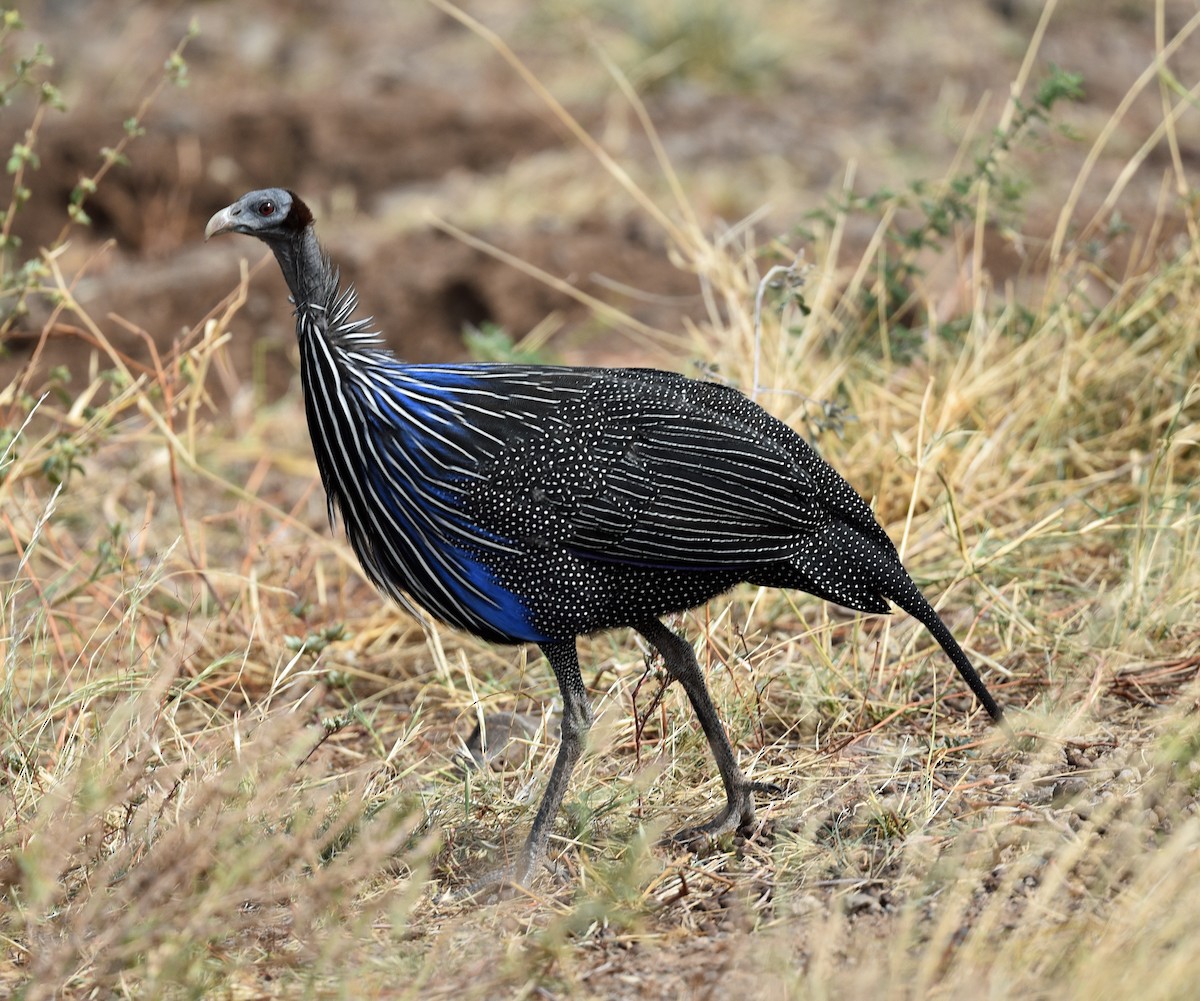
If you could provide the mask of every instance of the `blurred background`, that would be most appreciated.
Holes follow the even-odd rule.
[[[317,210],[323,240],[396,350],[416,361],[467,357],[463,328],[500,328],[515,339],[542,323],[549,359],[570,362],[658,361],[642,345],[611,333],[573,299],[434,228],[434,214],[654,326],[670,330],[704,313],[697,277],[671,265],[663,236],[489,45],[438,8],[418,0],[144,2],[36,0],[21,5],[21,50],[43,40],[56,62],[41,74],[60,88],[66,110],[47,110],[38,127],[39,165],[23,179],[34,195],[12,223],[25,255],[52,243],[65,224],[72,190],[122,137],[125,123],[163,75],[164,62],[193,24],[199,31],[184,50],[183,86],[163,89],[117,165],[84,205],[90,225],[73,227],[62,264],[90,316],[118,315],[109,336],[133,358],[146,359],[145,331],[164,348],[206,316],[236,284],[238,259],[261,260],[260,247],[243,240],[201,241],[207,217],[248,189],[270,185],[291,186]],[[545,85],[647,190],[666,203],[668,190],[649,141],[613,74],[623,74],[642,99],[703,227],[713,233],[750,221],[751,240],[801,251],[824,267],[857,266],[877,220],[850,215],[836,261],[807,239],[806,219],[852,192],[867,196],[944,178],[989,140],[1036,30],[1044,4],[1030,0],[750,0],[737,4],[706,0],[469,0],[462,6],[501,36]],[[1089,218],[1162,116],[1162,87],[1149,86],[1114,127],[1112,112],[1155,55],[1155,3],[1124,0],[1064,0],[1050,22],[1031,77],[1035,83],[1054,67],[1083,74],[1085,94],[1015,152],[1021,212],[988,232],[988,264],[997,284],[1037,276],[1040,255],[1094,139],[1105,128],[1117,129],[1080,191],[1079,219]],[[293,382],[292,327],[282,282],[272,266],[256,274],[230,350],[233,366],[265,396],[276,396]],[[1191,167],[1200,149],[1195,120],[1179,122],[1177,144],[1159,143],[1116,201],[1099,265],[1119,273],[1153,224],[1170,247],[1173,214],[1162,212],[1163,177],[1173,155]],[[48,307],[31,302],[31,317],[7,333],[0,365],[1,386],[32,357]],[[16,91],[0,119],[3,149],[22,141],[34,111],[29,92]],[[37,358],[43,370],[71,361],[87,346],[64,335],[44,345]],[[1196,10],[1194,0],[1167,0],[1162,30],[1168,40]],[[1200,75],[1200,46],[1188,41],[1171,61],[1179,80]]]

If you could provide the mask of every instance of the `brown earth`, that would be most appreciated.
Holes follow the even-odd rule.
[[[129,147],[130,165],[115,169],[85,206],[94,224],[72,232],[66,270],[84,269],[77,296],[91,317],[118,315],[165,347],[208,315],[235,284],[238,259],[259,260],[258,248],[240,240],[204,246],[199,237],[210,214],[253,186],[284,185],[300,191],[323,212],[322,237],[395,349],[415,361],[463,357],[462,325],[496,323],[518,338],[554,312],[563,326],[550,351],[565,360],[641,358],[629,341],[594,337],[598,324],[571,298],[431,228],[419,210],[428,203],[450,218],[481,189],[498,188],[494,204],[464,224],[484,239],[653,325],[673,330],[704,312],[696,279],[671,265],[660,233],[589,164],[580,167],[573,141],[529,88],[478,39],[431,6],[376,2],[171,5],[106,2],[59,4],[48,1],[24,7],[31,33],[61,55],[53,76],[66,94],[69,111],[49,114],[37,136],[42,165],[28,180],[36,195],[16,220],[27,249],[49,245],[63,229],[69,191],[99,163],[194,15],[202,32],[187,48],[190,87],[166,90],[145,121],[147,133]],[[944,174],[971,113],[981,106],[989,128],[1018,68],[1040,4],[918,2],[899,19],[877,3],[842,6],[815,0],[789,8],[765,2],[754,9],[765,25],[779,24],[762,82],[748,89],[683,72],[647,89],[647,107],[677,170],[691,180],[704,226],[736,221],[770,202],[760,235],[793,234],[795,224],[840,185],[848,163],[855,162],[858,192]],[[587,46],[592,38],[627,56],[620,8],[596,6],[591,21],[543,13],[511,0],[467,5],[504,36],[581,120],[626,162],[654,172],[648,145]],[[1064,114],[1073,128],[1090,140],[1154,53],[1152,18],[1128,4],[1077,2],[1064,4],[1042,48],[1041,62],[1084,72],[1088,98]],[[990,240],[997,282],[1036,267],[1037,248],[1088,145],[1050,136],[1029,156],[1032,179],[1019,243],[997,232]],[[289,384],[291,330],[281,284],[270,266],[253,279],[250,301],[239,317],[232,363],[247,372],[258,340],[269,344],[263,371],[273,394]],[[1123,220],[1144,230],[1156,214],[1160,194],[1152,170],[1140,172],[1118,206]],[[46,311],[38,307],[9,337],[0,372],[3,383],[31,358]],[[1114,153],[1128,154],[1155,120],[1157,100],[1150,94],[1121,123]],[[38,356],[43,367],[78,364],[84,345],[66,330]],[[19,102],[0,119],[3,148],[22,137],[30,114]],[[1102,160],[1083,202],[1098,205],[1122,164]],[[119,349],[145,361],[145,340],[116,322],[107,331]],[[864,219],[849,231],[848,256],[865,244],[872,224]],[[497,179],[524,173],[529,184],[506,192]],[[1200,152],[1200,139],[1183,132],[1185,161]],[[1114,270],[1129,243],[1105,247]],[[1175,2],[1167,13],[1181,22],[1189,5]],[[97,246],[109,239],[116,249],[96,258]]]

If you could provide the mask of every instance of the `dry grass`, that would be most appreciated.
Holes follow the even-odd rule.
[[[664,199],[643,205],[705,288],[711,322],[686,334],[646,331],[646,339],[715,367],[798,427],[817,414],[810,400],[838,399],[853,417],[842,436],[822,435],[822,450],[874,506],[1025,738],[1011,747],[989,730],[926,635],[909,620],[849,617],[800,595],[744,590],[683,618],[748,771],[786,791],[762,807],[763,830],[694,858],[654,847],[657,833],[710,811],[721,789],[688,707],[625,634],[583,641],[585,674],[601,717],[552,846],[559,868],[523,898],[490,907],[440,902],[436,889],[461,883],[521,837],[555,746],[546,723],[502,769],[464,776],[454,763],[458,737],[482,714],[548,705],[554,682],[529,651],[498,649],[420,625],[375,598],[340,539],[330,537],[296,398],[266,408],[245,384],[231,413],[217,413],[204,391],[208,378],[238,387],[221,347],[238,322],[239,289],[169,356],[143,372],[109,348],[104,327],[73,304],[72,281],[48,256],[44,292],[62,303],[51,322],[93,343],[92,387],[70,400],[17,384],[0,393],[13,438],[0,461],[3,816],[0,820],[0,988],[27,997],[676,997],[738,992],[750,997],[1176,998],[1192,994],[1200,945],[1190,891],[1198,878],[1200,516],[1196,508],[1200,271],[1194,240],[1170,244],[1165,231],[1197,232],[1183,168],[1167,179],[1162,216],[1122,275],[1100,269],[1071,206],[1022,293],[990,286],[982,244],[966,224],[914,293],[930,316],[962,321],[957,339],[927,334],[902,358],[888,351],[889,331],[856,307],[873,259],[845,258],[840,216],[807,248],[806,313],[769,306],[757,331],[752,312],[761,263],[749,234],[713,241],[662,161]],[[1170,148],[1187,97],[1165,87],[1162,139]],[[45,470],[69,471],[59,488]]]

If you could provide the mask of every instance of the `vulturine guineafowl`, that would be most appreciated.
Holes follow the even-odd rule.
[[[659,621],[659,616],[692,608],[742,582],[804,591],[863,612],[886,613],[891,601],[925,624],[994,721],[1002,712],[939,616],[915,585],[867,505],[803,438],[734,389],[661,371],[505,364],[406,364],[384,347],[317,243],[310,208],[288,190],[253,191],[211,217],[205,238],[229,231],[255,236],[272,248],[292,294],[300,349],[302,386],[309,428],[332,519],[338,511],[367,576],[388,595],[406,593],[440,620],[491,641],[539,644],[555,673],[562,696],[561,745],[544,795],[521,854],[490,881],[527,882],[544,856],[553,823],[593,718],[575,650],[578,635],[631,626],[661,653],[667,670],[685,689],[718,764],[728,802],[719,814],[689,833],[722,834],[755,821],[754,784],[743,774],[707,690],[693,647]]]

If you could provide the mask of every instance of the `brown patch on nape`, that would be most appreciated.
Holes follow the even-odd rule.
[[[287,190],[292,202],[292,206],[286,221],[289,228],[299,231],[313,224],[314,220],[313,214],[307,205],[293,191]]]

